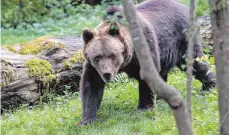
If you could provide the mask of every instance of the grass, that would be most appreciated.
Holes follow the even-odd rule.
[[[100,19],[98,17],[94,16],[92,16],[88,18],[79,18],[76,16],[72,17],[62,19],[64,20],[57,21],[49,20],[51,21],[44,22],[38,27],[31,27],[27,29],[22,28],[14,29],[2,29],[2,45],[7,45],[25,42],[29,40],[31,40],[41,36],[47,35],[60,36],[73,35],[77,35],[81,34],[82,29],[86,27],[92,28],[98,24]],[[90,20],[92,21],[87,21]],[[17,37],[16,39],[14,38]]]
[[[77,93],[66,92],[65,96],[51,96],[49,103],[41,103],[34,107],[30,108],[23,106],[19,109],[5,113],[1,118],[2,124],[2,135],[46,135],[44,134],[53,135],[93,135],[97,134],[100,135],[127,135],[131,134],[146,135],[150,134],[163,135],[173,135],[178,134],[172,113],[167,104],[163,100],[158,100],[153,111],[138,111],[136,110],[138,98],[138,86],[136,81],[132,80],[123,84],[119,82],[107,85],[101,107],[98,113],[98,118],[96,122],[88,126],[76,126],[76,123],[80,121],[82,112],[80,99]],[[193,86],[194,86],[193,97],[193,130],[195,135],[218,135],[218,109],[217,94],[216,90],[211,93],[204,93],[200,91],[201,84],[195,80]],[[179,89],[183,96],[186,97],[186,86],[185,75],[178,70],[175,70],[169,77],[169,84]]]

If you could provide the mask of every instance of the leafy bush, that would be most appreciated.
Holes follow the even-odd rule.
[[[77,13],[81,13],[83,16],[85,11],[92,11],[93,8],[90,6],[82,3],[79,5],[80,0],[10,0],[4,1],[3,0],[1,4],[2,8],[2,20],[1,18],[2,27],[7,28],[12,27],[16,28],[20,25],[22,27],[28,27],[27,24],[34,25],[38,25],[35,23],[41,23],[41,22],[49,20],[49,19],[58,20],[62,19],[66,17],[73,16]]]
[[[210,10],[208,0],[196,0],[195,3],[195,14],[197,17],[200,16],[208,15]],[[180,2],[186,5],[189,5],[190,1],[191,0],[177,0]]]
[[[73,16],[66,17],[61,19],[62,20],[55,20],[51,18],[45,21],[33,23],[32,25],[25,23],[18,25],[16,29],[12,28],[1,28],[2,36],[2,44],[4,45],[25,42],[29,40],[31,40],[37,37],[45,35],[59,36],[66,35],[73,35],[80,34],[83,28],[87,27],[89,28],[93,28],[100,23],[101,18],[106,7],[104,6],[96,6],[92,8],[88,5],[82,4],[78,10],[83,10],[79,12],[81,13],[77,13]]]

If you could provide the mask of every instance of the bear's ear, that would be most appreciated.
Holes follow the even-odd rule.
[[[114,22],[110,24],[109,33],[110,35],[114,36],[119,35],[119,29],[120,31],[118,24],[115,22]]]
[[[91,30],[86,28],[86,29],[83,30],[82,36],[85,43],[87,43],[92,39],[94,35],[92,31]]]

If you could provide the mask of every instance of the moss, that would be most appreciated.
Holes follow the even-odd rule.
[[[37,46],[33,44],[28,44],[30,45],[22,46],[21,48],[19,52],[19,53],[23,55],[30,54],[36,54],[40,52],[41,51],[41,47],[39,46]]]
[[[49,50],[55,48],[63,48],[64,46],[63,44],[54,39],[52,38],[54,37],[48,36],[43,36],[45,37],[41,37],[29,42],[27,42],[23,44],[21,44],[21,49],[20,47],[19,53],[23,55],[32,54],[34,55],[37,54],[43,50]]]
[[[64,62],[64,69],[71,69],[73,64],[76,63],[82,64],[84,61],[83,53],[82,49],[79,49],[73,56]]]
[[[68,61],[70,60],[68,60],[64,62],[64,69],[71,69],[72,68],[72,64]]]
[[[43,81],[48,82],[52,81],[55,78],[54,71],[51,64],[48,61],[40,59],[31,59],[27,61],[24,65],[27,69],[26,71],[30,77],[35,77]]]
[[[83,53],[82,49],[80,49],[73,55],[72,59],[71,57],[69,61],[73,63],[79,62],[77,63],[83,63],[84,60]]]
[[[16,53],[16,50],[12,47],[14,46],[8,45],[5,47],[11,52]]]

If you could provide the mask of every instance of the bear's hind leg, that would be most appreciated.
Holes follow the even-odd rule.
[[[151,93],[151,90],[146,82],[142,80],[139,80],[139,98],[138,109],[148,109],[153,107],[154,103],[154,95],[152,91]]]
[[[202,90],[206,90],[209,91],[210,89],[215,87],[216,85],[216,76],[214,72],[210,70],[209,65],[205,62],[201,61],[197,61],[195,60],[193,64],[193,74],[196,79],[202,82]],[[187,68],[186,67],[186,63],[184,59],[177,65],[179,69],[185,72],[186,72]],[[182,65],[185,65],[183,68]]]
[[[193,67],[193,74],[195,77],[197,79],[202,82],[202,90],[206,90],[209,91],[210,89],[215,87],[216,85],[216,76],[214,72],[210,70],[209,66],[206,62],[202,61],[200,61],[194,60]],[[196,40],[196,42],[194,46],[194,53],[193,51],[194,55],[194,59],[198,57],[203,57],[204,55],[202,47],[198,42],[198,40]]]
[[[202,82],[202,90],[206,90],[209,91],[210,89],[215,87],[216,85],[216,77],[215,73],[212,72],[209,67],[208,64],[202,61],[196,61],[195,59],[193,66],[193,74],[196,79]],[[182,62],[177,65],[179,69],[185,72],[186,72],[187,68],[186,67],[186,62],[183,62],[186,60],[182,60]],[[182,65],[185,65],[183,68]]]

